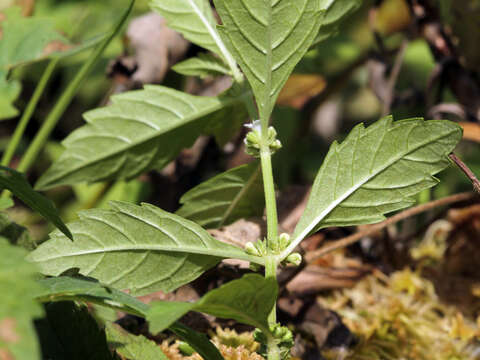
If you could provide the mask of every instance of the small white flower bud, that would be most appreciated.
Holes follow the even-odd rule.
[[[260,255],[255,245],[251,242],[247,242],[245,245],[245,251],[246,253],[251,255],[260,256]]]
[[[287,233],[282,233],[281,235],[280,233],[279,239],[281,250],[284,250],[290,243],[290,235]]]
[[[302,260],[302,256],[298,253],[292,253],[286,258],[286,262],[292,264],[296,266],[298,266],[301,264]]]

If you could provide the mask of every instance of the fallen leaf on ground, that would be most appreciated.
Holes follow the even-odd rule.
[[[463,129],[463,139],[474,141],[480,143],[480,124],[475,123],[471,122],[459,122],[459,124]]]
[[[311,98],[322,92],[326,86],[326,81],[322,76],[313,74],[293,74],[288,79],[277,100],[277,104],[285,106],[289,106],[298,109],[302,108],[305,103]]]

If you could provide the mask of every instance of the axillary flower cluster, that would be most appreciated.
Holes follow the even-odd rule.
[[[264,257],[270,254],[276,255],[280,253],[287,248],[291,241],[290,235],[286,233],[281,233],[277,241],[272,243],[271,241],[269,246],[266,240],[260,240],[260,239],[255,242],[247,242],[245,245],[245,249],[246,253],[256,256]],[[302,262],[302,256],[298,253],[292,253],[285,259],[284,264],[289,264],[297,266]]]
[[[260,120],[255,120],[251,123],[244,126],[252,130],[245,136],[244,142],[246,146],[246,153],[256,158],[260,158],[260,154],[262,139],[262,133],[261,124]],[[268,129],[267,137],[267,141],[269,149],[271,154],[273,154],[282,147],[281,143],[277,138],[277,132],[271,125]]]
[[[248,242],[245,246],[245,250],[248,254],[263,257],[270,255],[277,255],[287,248],[291,241],[289,234],[283,232],[278,238],[273,241],[268,242],[260,239],[255,242]],[[256,158],[259,158],[262,146],[262,130],[260,120],[255,120],[251,123],[244,126],[252,130],[246,135],[244,142],[246,146],[246,153]],[[268,129],[267,138],[267,142],[270,153],[273,154],[283,146],[277,138],[277,132],[271,125]],[[285,259],[284,264],[300,265],[302,258],[299,253],[292,253]]]

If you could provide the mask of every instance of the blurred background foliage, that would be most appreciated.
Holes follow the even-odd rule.
[[[476,174],[480,174],[480,26],[480,0],[335,0],[341,3],[360,4],[335,30],[333,34],[316,44],[298,66],[281,93],[272,120],[283,146],[273,157],[281,221],[297,211],[333,140],[341,141],[355,125],[361,122],[369,124],[388,114],[398,120],[411,117],[444,118],[460,122],[466,131],[456,153]],[[457,351],[478,340],[480,274],[478,270],[480,225],[480,208],[476,205],[456,210],[437,209],[408,219],[377,234],[367,236],[359,243],[346,250],[329,254],[308,264],[307,271],[302,271],[285,287],[310,306],[308,296],[327,289],[339,289],[318,303],[338,312],[351,331],[360,335],[355,354],[324,353],[327,358],[385,358],[389,358],[457,359]],[[222,78],[196,79],[180,75],[169,69],[174,62],[194,56],[203,50],[195,46],[175,53],[176,39],[144,36],[132,39],[132,23],[150,12],[147,0],[137,0],[129,24],[108,48],[68,108],[28,176],[32,184],[63,151],[61,140],[84,123],[82,115],[89,110],[108,105],[111,94],[141,88],[144,83],[158,83],[195,94],[215,95],[229,87],[229,80]],[[243,148],[244,128],[224,146],[219,146],[212,137],[202,136],[192,148],[184,150],[176,160],[163,169],[157,169],[132,180],[58,187],[46,193],[55,202],[65,222],[75,219],[79,210],[108,207],[109,200],[122,200],[137,203],[145,201],[172,212],[178,209],[180,197],[191,188],[221,172],[250,161]],[[26,19],[43,19],[74,47],[107,32],[123,12],[129,0],[0,0],[0,35],[2,30],[2,10],[18,5]],[[90,49],[59,61],[10,166],[15,167],[56,101],[91,53]],[[30,250],[45,239],[51,229],[41,217],[17,202],[0,220],[0,236]],[[15,107],[23,112],[47,64],[46,60],[18,66],[9,73],[8,81],[17,80]],[[454,165],[439,175],[440,185],[417,196],[420,204],[449,195],[472,190],[472,184]],[[306,240],[304,251],[315,250],[322,241],[343,238],[356,229],[327,229]],[[19,116],[0,121],[0,151],[4,151],[19,120]],[[135,80],[135,73],[144,65],[162,68],[162,76],[146,81]],[[444,345],[457,338],[444,357],[439,357],[432,348]],[[169,52],[165,61],[154,52],[165,46]],[[291,309],[282,307],[283,297],[279,302],[281,317]],[[294,286],[307,287],[306,293],[297,294]],[[284,323],[295,321],[296,315],[291,316]],[[468,300],[465,308],[457,304]],[[421,317],[415,313],[427,309]],[[302,326],[308,321],[308,310]]]
[[[309,184],[313,179],[332,140],[342,139],[355,124],[362,122],[368,124],[389,113],[396,119],[421,116],[430,118],[432,106],[438,103],[458,103],[459,99],[449,86],[432,85],[434,74],[438,69],[439,60],[427,39],[418,28],[418,22],[411,10],[411,2],[404,0],[366,1],[338,26],[336,33],[314,47],[296,69],[280,96],[273,120],[285,148],[275,156],[276,181],[280,191],[292,185]],[[148,174],[132,181],[75,186],[71,189],[64,187],[49,191],[49,196],[55,200],[66,220],[73,220],[77,211],[86,208],[107,206],[108,200],[149,201],[170,210],[176,210],[179,196],[188,189],[213,175],[247,160],[241,154],[240,135],[221,149],[209,138],[194,167],[185,163],[181,156],[173,173],[165,170]],[[21,5],[25,15],[49,19],[54,25],[55,29],[73,44],[78,44],[108,30],[127,5],[127,0],[50,0],[24,1],[5,0],[0,3],[0,9],[13,5]],[[111,67],[123,57],[135,55],[127,37],[123,35],[115,39],[85,83],[55,130],[47,147],[29,176],[33,182],[62,151],[61,140],[83,123],[82,114],[91,109],[108,104],[109,95],[117,91],[119,76]],[[480,2],[475,0],[456,1],[429,1],[438,11],[438,19],[455,41],[456,54],[465,68],[478,79],[479,62],[478,31],[470,31],[478,25]],[[58,97],[91,52],[85,51],[80,54],[63,59],[57,67],[11,166],[14,166]],[[16,68],[10,77],[22,81],[22,91],[15,104],[20,110],[24,109],[46,65],[45,61]],[[441,185],[419,198],[423,201],[472,188],[467,179],[453,167],[440,175]],[[34,236],[38,241],[46,237],[47,230],[36,216],[19,206],[12,210],[12,215],[20,224],[32,227]],[[209,84],[209,80],[201,82],[180,76],[169,70],[162,84],[196,92]],[[458,152],[474,171],[480,171],[480,148],[477,141],[463,141]],[[18,119],[14,118],[0,123],[0,151],[5,147]],[[132,18],[143,15],[149,11],[148,0],[137,0]],[[393,80],[392,98],[388,104],[383,97],[388,91],[388,80],[393,71],[398,71]],[[458,121],[471,121],[475,119],[442,113],[442,117]],[[186,54],[188,58],[200,49],[191,47]],[[143,84],[134,84],[129,88],[138,88]],[[394,70],[397,59],[400,65]]]

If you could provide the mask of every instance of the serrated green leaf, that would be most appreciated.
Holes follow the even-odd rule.
[[[21,173],[6,167],[0,166],[0,188],[9,190],[10,191],[32,209],[36,211],[50,221],[68,237],[73,238],[69,230],[58,215],[58,211],[50,200],[33,190],[29,183]]]
[[[74,302],[64,301],[60,302],[49,303],[45,305],[46,314],[45,318],[36,322],[36,326],[42,349],[43,359],[58,359],[81,360],[89,359],[96,360],[119,360],[119,358],[111,353],[106,340],[106,336],[104,331],[100,329],[96,321],[90,314],[86,306],[77,306]]]
[[[248,80],[256,97],[262,119],[270,116],[278,94],[296,65],[305,54],[318,33],[321,21],[320,0],[271,0],[267,1],[251,0],[214,0],[216,8],[222,20],[224,26],[219,27],[220,33],[227,46],[242,69]]]
[[[75,237],[73,243],[57,231],[52,233],[49,240],[42,244],[28,256],[29,260],[37,264],[44,274],[56,276],[71,268],[78,268],[82,275],[94,277],[106,285],[122,289],[129,289],[131,294],[144,294],[159,290],[169,292],[195,279],[208,269],[214,266],[223,258],[236,258],[261,263],[262,259],[248,255],[241,249],[221,242],[210,236],[203,228],[192,222],[148,204],[140,206],[122,202],[111,202],[112,210],[102,210],[98,209],[80,212],[80,220],[71,224],[70,228]]]
[[[17,116],[19,112],[12,103],[19,97],[21,90],[21,84],[17,81],[7,81],[6,73],[0,70],[0,120],[8,119]]]
[[[5,9],[2,13],[5,19],[0,21],[0,27],[2,30],[2,36],[0,39],[0,70],[7,71],[19,66],[43,60],[49,58],[61,58],[71,56],[95,46],[103,41],[108,35],[108,33],[98,35],[86,40],[80,44],[71,44],[69,40],[54,29],[54,19],[38,17],[25,17],[21,15],[21,8],[15,6]]]
[[[211,54],[205,53],[200,53],[197,57],[191,58],[178,63],[172,67],[172,70],[176,71],[176,72],[186,76],[197,76],[203,79],[209,76],[231,75],[231,72],[227,65],[220,59]]]
[[[384,214],[410,206],[415,201],[411,198],[421,191],[435,185],[439,181],[432,176],[449,165],[448,156],[462,137],[462,130],[460,126],[450,121],[438,120],[425,121],[421,119],[411,119],[393,122],[392,117],[387,117],[366,128],[361,124],[355,127],[341,144],[333,143],[323,163],[315,180],[306,209],[295,229],[292,243],[282,256],[290,251],[304,238],[314,230],[330,226],[343,226],[365,224],[379,222],[385,219]]]
[[[0,13],[0,29],[1,33],[0,40],[0,120],[11,118],[17,116],[19,112],[13,105],[20,93],[21,87],[20,82],[8,78],[9,71],[16,67],[51,58],[62,58],[74,55],[91,48],[99,44],[110,36],[110,33],[98,35],[79,44],[72,44],[54,29],[54,23],[52,19],[37,17],[22,17],[20,8],[14,6],[6,9]]]
[[[206,228],[218,228],[224,225],[227,225],[241,218],[253,216],[262,216],[264,207],[263,183],[259,163],[255,162],[248,165],[244,165],[227,171],[212,178],[192,189],[183,195],[180,201],[183,205],[177,212],[178,215],[196,222]]]
[[[94,182],[112,179],[130,179],[149,169],[162,167],[172,160],[184,148],[192,145],[195,139],[210,126],[212,121],[222,123],[224,127],[230,126],[230,118],[219,118],[227,111],[233,111],[243,107],[243,97],[248,96],[248,92],[235,96],[203,97],[190,95],[161,86],[146,86],[144,90],[127,92],[113,97],[111,106],[97,109],[86,113],[85,118],[88,124],[76,130],[64,140],[65,152],[39,180],[36,185],[37,188],[44,189],[64,184],[71,184],[83,182]]]
[[[126,293],[106,286],[91,278],[79,277],[60,276],[39,280],[39,284],[43,287],[34,294],[37,300],[43,302],[53,302],[69,300],[89,302],[128,313],[143,317],[146,316],[149,306]],[[224,360],[216,348],[208,339],[204,334],[199,333],[184,325],[179,323],[173,323],[169,329],[193,348],[202,356],[206,359],[219,360]]]
[[[336,32],[340,23],[349,15],[358,9],[363,2],[360,0],[320,0],[321,4],[321,9],[325,11],[325,14],[322,19],[322,24],[319,32],[314,42],[316,44],[317,44],[326,39],[332,35]]]
[[[7,81],[7,75],[9,70],[16,66],[46,57],[55,47],[55,43],[64,45],[68,43],[66,39],[54,30],[52,23],[48,20],[35,18],[23,18],[20,7],[11,7],[4,10],[1,15],[3,20],[0,20],[1,37],[0,38],[0,119],[7,119],[18,115],[18,111],[12,104],[17,98],[20,93],[21,87],[19,81]]]
[[[217,23],[214,18],[213,13],[208,0],[152,0],[149,5],[167,20],[167,25],[171,28],[181,33],[185,38],[198,45],[215,53],[221,54],[219,43],[222,43],[219,35],[216,30]]]
[[[35,279],[37,270],[35,266],[25,261],[24,258],[26,254],[25,250],[11,245],[4,239],[0,239],[0,331],[0,357],[7,359],[30,360],[40,359],[40,349],[37,341],[33,324],[34,319],[42,316],[43,312],[41,307],[33,298],[32,293],[41,290],[40,285],[36,283]]]
[[[60,44],[67,45],[68,41],[59,33],[55,31],[53,24],[50,20],[46,19],[32,17],[28,18],[22,16],[20,7],[11,7],[3,11],[4,20],[0,21],[0,25],[2,29],[2,36],[0,40],[0,68],[4,70],[8,70],[16,66],[44,57],[59,47],[51,45]]]
[[[112,348],[114,350],[120,355],[128,359],[141,360],[169,360],[157,344],[141,335],[137,336],[129,333],[118,325],[111,323],[107,323],[106,330],[107,340]]]
[[[34,294],[38,301],[45,302],[53,302],[69,300],[84,301],[93,303],[121,310],[122,311],[140,316],[144,316],[148,310],[148,306],[135,298],[123,292],[106,286],[93,279],[87,278],[77,278],[66,276],[60,276],[39,280],[39,284],[42,286],[42,290]]]
[[[231,53],[227,49],[216,28],[217,23],[214,17],[210,4],[208,0],[152,0],[150,4],[153,9],[167,19],[167,25],[173,29],[181,33],[184,37],[192,42],[221,56],[226,62],[234,74],[234,77],[238,80],[242,79]]]
[[[155,333],[160,332],[167,328],[172,322],[178,319],[190,311],[203,312],[220,318],[233,319],[242,323],[252,325],[268,332],[268,316],[276,300],[278,288],[276,281],[270,278],[266,278],[257,274],[247,274],[240,279],[232,281],[208,293],[195,303],[173,302],[162,301],[153,303],[147,315],[147,319],[150,324],[150,332]]]

